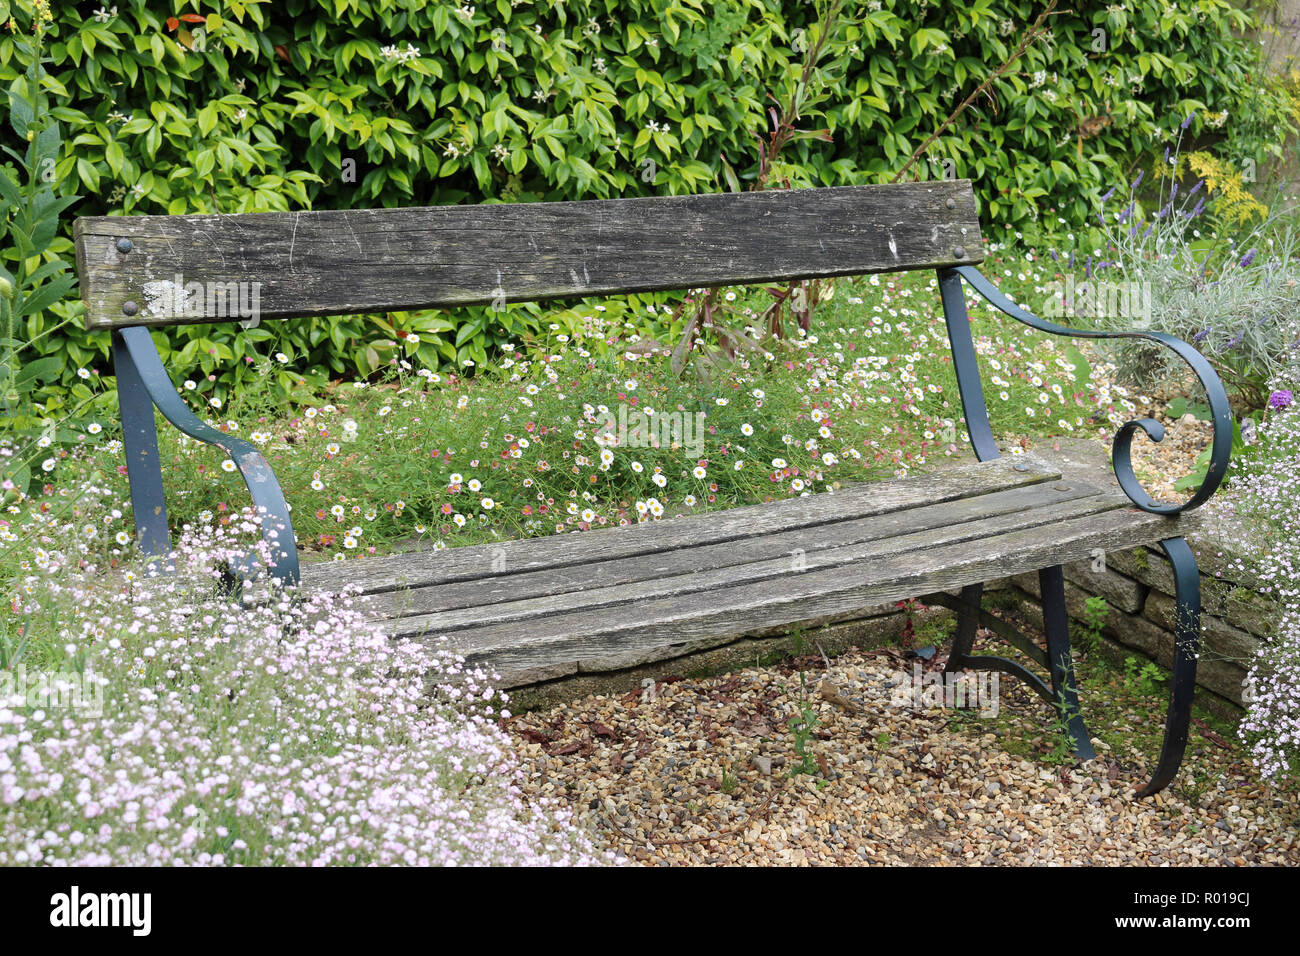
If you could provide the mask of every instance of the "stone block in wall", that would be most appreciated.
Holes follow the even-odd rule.
[[[1104,597],[1112,608],[1116,608],[1127,613],[1135,613],[1142,610],[1149,587],[1109,567],[1096,572],[1090,560],[1066,564],[1063,569],[1065,578],[1094,595]]]
[[[1067,612],[1071,618],[1081,622],[1086,620],[1086,603],[1089,598],[1094,596],[1067,579],[1065,583],[1065,595]],[[1034,601],[1041,603],[1038,575],[1034,572],[1015,576],[1009,579],[1015,587],[1031,596]],[[1035,619],[1035,626],[1041,626],[1041,613]]]
[[[1103,628],[1103,635],[1115,643],[1139,652],[1167,668],[1171,666],[1174,641],[1173,633],[1140,615],[1132,615],[1112,609]],[[1242,683],[1248,671],[1235,662],[1205,655],[1198,661],[1197,684],[1237,704],[1241,704]],[[1021,613],[1035,627],[1042,628],[1042,615],[1036,575],[1018,576],[1026,584],[1032,584],[1032,589],[1015,586],[1022,600]],[[1066,586],[1066,605],[1071,617],[1080,620],[1088,594],[1067,581]]]
[[[1261,638],[1233,626],[1204,610],[1201,616],[1202,626],[1201,644],[1204,656],[1234,661],[1248,667],[1261,643]],[[1143,617],[1164,629],[1171,630],[1175,620],[1176,604],[1173,598],[1153,589],[1143,610]]]
[[[1251,588],[1217,576],[1202,568],[1201,581],[1202,605],[1206,614],[1229,622],[1234,626],[1258,636],[1271,639],[1276,633],[1281,610],[1278,605]],[[1175,589],[1172,569],[1159,547],[1109,553],[1106,557],[1107,566],[1166,595],[1173,595]]]

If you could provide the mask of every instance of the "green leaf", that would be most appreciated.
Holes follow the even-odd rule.
[[[1081,387],[1086,386],[1091,379],[1091,366],[1084,354],[1074,346],[1066,346],[1063,353],[1066,359],[1074,368],[1073,377],[1075,384]]]

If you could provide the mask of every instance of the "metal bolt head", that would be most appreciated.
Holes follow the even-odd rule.
[[[125,254],[131,252],[133,248],[133,242],[128,238],[119,238],[116,242],[116,248],[118,252]]]
[[[133,301],[127,301],[123,303],[121,310],[124,315],[133,316],[137,314],[139,310],[138,304]]]
[[[966,253],[964,247],[959,245],[953,251],[953,256],[957,259],[961,259],[965,257]]]
[[[954,199],[950,197],[946,201],[945,206],[950,210],[955,208],[956,204]]]

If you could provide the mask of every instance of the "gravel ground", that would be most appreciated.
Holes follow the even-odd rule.
[[[1180,780],[1196,770],[1205,792],[1170,789],[1152,799],[1134,800],[1133,787],[1145,780],[1139,758],[1098,743],[1099,757],[1083,766],[1008,753],[1003,743],[1023,742],[1023,730],[949,709],[897,705],[899,686],[910,686],[914,661],[890,647],[846,654],[826,669],[819,657],[801,660],[806,684],[790,662],[706,679],[667,681],[621,697],[596,696],[506,722],[530,770],[528,794],[561,799],[592,825],[601,839],[631,862],[653,865],[907,865],[1207,865],[1300,864],[1296,795],[1263,787],[1249,776],[1239,749],[1207,731],[1219,745],[1194,745]],[[1011,679],[1001,682],[1002,713],[1021,714],[1024,727],[1041,725],[1050,714]],[[801,711],[801,699],[809,703],[817,717],[806,751],[811,773],[791,773],[800,761],[787,723]],[[1149,700],[1131,716],[1133,727],[1148,725],[1157,705]],[[1127,728],[1120,726],[1106,735],[1119,742]],[[939,655],[926,668],[942,666]]]

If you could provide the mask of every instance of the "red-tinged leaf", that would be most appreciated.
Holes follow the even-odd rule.
[[[1193,718],[1193,722],[1201,731],[1204,737],[1216,745],[1227,749],[1231,749],[1231,745],[1215,732],[1202,720],[1198,718]]]
[[[179,17],[182,20],[189,23],[202,24],[206,23],[206,17],[198,14],[184,14]]]
[[[548,744],[552,739],[551,735],[529,728],[522,728],[519,732],[522,737],[531,742],[537,744]]]
[[[290,62],[290,57],[286,48],[282,45],[276,45],[272,48],[278,56],[286,62]]]
[[[595,721],[589,723],[589,727],[596,736],[614,739],[618,736],[614,730],[601,722]]]
[[[1120,770],[1117,763],[1112,762],[1109,767],[1108,774],[1108,779],[1111,784],[1115,783],[1118,779],[1120,774]]]
[[[192,34],[187,29],[181,29],[177,35],[177,41],[188,49],[193,50],[194,48],[194,42]]]
[[[568,743],[558,745],[548,749],[548,753],[553,756],[560,756],[573,754],[578,752],[581,748],[581,744],[575,740]]]
[[[168,31],[175,31],[178,27],[180,21],[175,17],[170,17],[166,19],[166,24]]]

